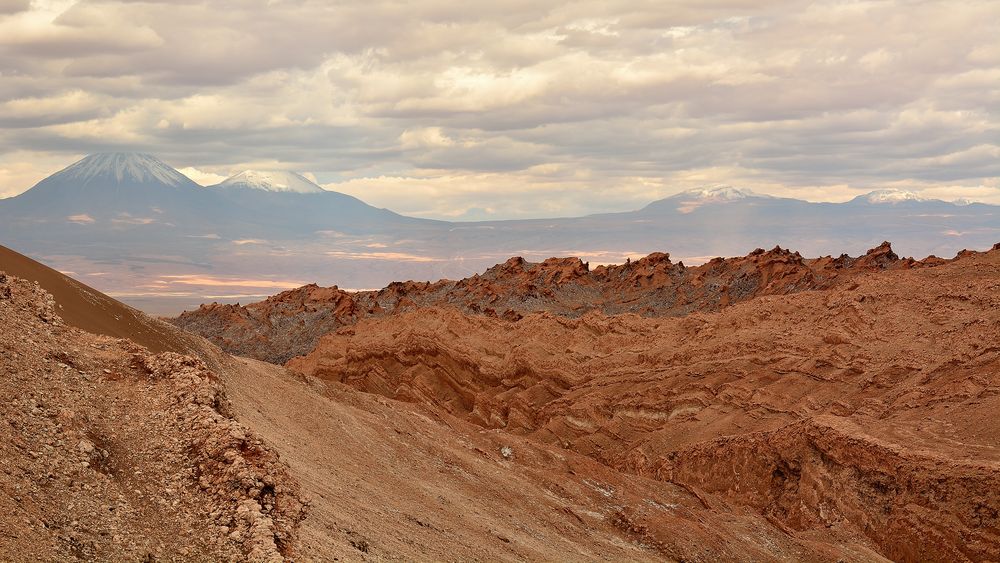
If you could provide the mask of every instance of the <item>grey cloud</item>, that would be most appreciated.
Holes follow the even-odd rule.
[[[274,162],[317,174],[323,181],[410,176],[441,184],[437,194],[475,216],[543,210],[601,211],[661,196],[692,182],[758,183],[787,189],[913,181],[927,187],[946,184],[997,185],[1000,82],[1000,7],[994,2],[888,1],[847,3],[785,1],[535,0],[490,3],[363,1],[119,2],[82,0],[46,26],[18,26],[16,13],[0,20],[0,152],[81,153],[129,148],[158,153],[175,165],[221,170],[253,162]],[[440,128],[452,143],[403,143],[404,132]],[[495,187],[460,193],[460,176],[489,177]],[[72,105],[56,103],[66,92],[83,92],[87,98]],[[0,0],[0,13],[11,12],[25,3]],[[380,195],[376,204],[394,206],[398,200]]]
[[[128,53],[155,48],[161,44],[160,38],[149,28],[133,28],[111,33],[108,29],[67,27],[60,26],[44,33],[28,33],[22,36],[9,36],[0,39],[0,50],[26,55],[53,58],[71,58],[104,53]]]
[[[0,0],[0,15],[8,15],[28,10],[30,6],[30,0]]]
[[[492,138],[485,142],[424,150],[410,157],[410,161],[422,168],[433,169],[445,169],[484,172],[502,172],[522,170],[547,161],[546,147],[502,138]]]

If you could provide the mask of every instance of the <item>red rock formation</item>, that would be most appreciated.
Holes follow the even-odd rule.
[[[960,259],[930,269],[895,257],[885,244],[860,258],[807,260],[781,249],[682,270],[676,303],[706,303],[704,296],[728,296],[732,300],[680,318],[610,316],[595,311],[574,319],[546,312],[528,314],[516,322],[463,313],[454,307],[425,308],[386,318],[365,320],[323,337],[314,351],[287,364],[294,370],[397,399],[428,405],[484,427],[512,432],[587,455],[619,471],[670,481],[751,509],[794,533],[866,538],[886,557],[901,560],[996,560],[1000,553],[1000,377],[1000,251],[961,254]],[[583,274],[586,283],[661,279],[661,287],[676,282],[665,256]],[[511,261],[494,277],[522,279],[528,267]]]
[[[395,401],[315,378],[295,376],[277,365],[226,356],[207,343],[147,317],[84,319],[106,328],[145,337],[160,333],[199,357],[151,353],[131,341],[85,333],[58,315],[61,303],[32,283],[0,274],[0,449],[0,560],[334,561],[339,560],[594,560],[636,561],[753,559],[757,560],[878,561],[867,540],[789,533],[762,516],[682,486],[618,472],[585,456],[511,433],[488,431],[435,409]],[[80,287],[63,295],[84,311],[91,290]],[[116,310],[121,304],[99,295]]]
[[[62,323],[58,301],[31,284],[0,274],[0,322],[14,330],[0,331],[0,415],[0,553],[8,558],[69,559],[207,558],[232,560],[374,558],[693,560],[976,561],[1000,559],[1000,272],[1000,250],[920,263],[895,259],[886,245],[863,257],[808,260],[780,248],[686,269],[663,255],[592,271],[568,259],[535,264],[513,261],[466,282],[404,283],[363,295],[309,286],[249,307],[211,306],[214,315],[261,337],[330,317],[344,322],[312,351],[289,362],[298,377],[275,365],[230,357],[147,318],[95,319],[101,327],[146,337],[158,333],[202,357],[149,353],[131,342],[87,334]],[[604,308],[629,308],[636,299],[653,313],[608,315]],[[571,307],[595,296],[608,298],[589,310]],[[305,521],[299,486],[311,496]],[[612,298],[610,291],[639,285],[641,289]]]
[[[886,242],[859,258],[850,257],[805,259],[800,254],[776,247],[769,251],[759,249],[742,258],[717,258],[695,268],[672,262],[668,254],[656,253],[626,264],[593,268],[576,258],[552,258],[540,263],[530,263],[517,256],[476,276],[457,281],[421,282],[395,282],[380,291],[352,293],[310,285],[288,291],[247,306],[206,305],[171,321],[176,325],[209,339],[229,352],[279,364],[310,351],[322,335],[365,318],[393,315],[423,307],[453,307],[463,312],[515,320],[531,312],[548,312],[573,318],[596,310],[605,314],[635,313],[645,316],[682,316],[696,311],[709,312],[762,295],[781,295],[832,287],[865,272],[938,265],[940,261],[917,262],[911,259],[899,259]]]

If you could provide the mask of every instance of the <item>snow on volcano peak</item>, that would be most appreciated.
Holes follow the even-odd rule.
[[[118,183],[133,182],[143,184],[160,183],[176,187],[192,183],[187,177],[152,155],[141,153],[117,152],[119,153],[99,153],[90,155],[71,165],[56,175],[62,178],[76,181],[86,184],[96,180],[112,180]]]
[[[234,189],[238,188],[259,190],[273,192],[312,193],[321,193],[325,191],[322,187],[297,173],[288,171],[267,171],[245,170],[227,179],[217,186],[220,187]]]
[[[677,194],[669,199],[677,202],[677,210],[682,213],[690,213],[702,206],[710,204],[727,203],[743,200],[750,198],[771,197],[760,195],[750,190],[728,186],[719,186],[717,187],[692,189]]]
[[[926,201],[926,198],[922,197],[918,194],[912,191],[897,189],[880,189],[858,197],[865,200],[870,203],[897,203],[907,201]]]
[[[719,187],[694,189],[677,194],[687,199],[696,199],[702,201],[720,202],[725,201],[732,201],[744,199],[751,197],[761,197],[751,190],[726,186]]]

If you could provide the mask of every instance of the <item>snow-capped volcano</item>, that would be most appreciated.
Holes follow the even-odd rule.
[[[85,227],[95,232],[105,229],[174,229],[183,222],[206,219],[217,206],[212,196],[200,186],[169,165],[151,155],[140,153],[94,153],[44,179],[22,194],[5,201],[9,216],[0,221],[13,221],[23,225],[40,225],[43,230],[55,232],[64,226]],[[22,227],[25,233],[32,230]]]
[[[288,171],[268,171],[246,170],[231,177],[214,187],[230,189],[252,189],[273,192],[314,193],[321,193],[325,191],[322,187],[297,173]]]
[[[897,203],[909,201],[928,201],[927,199],[912,191],[897,189],[881,189],[856,197],[856,201],[864,201],[875,204],[888,203]]]
[[[64,169],[53,176],[65,182],[72,182],[79,186],[85,186],[91,184],[161,184],[171,186],[191,185],[190,179],[152,155],[141,153],[119,152],[121,153],[99,153],[88,156]]]
[[[647,206],[646,210],[667,209],[685,214],[690,213],[701,207],[716,204],[725,204],[743,201],[764,198],[770,199],[770,196],[758,194],[750,190],[728,186],[715,186],[717,187],[698,188],[684,191],[662,200],[657,201]]]
[[[732,186],[717,186],[719,187],[693,189],[682,192],[673,197],[686,200],[695,200],[703,202],[719,202],[740,200],[752,197],[766,197],[747,189],[731,187]]]

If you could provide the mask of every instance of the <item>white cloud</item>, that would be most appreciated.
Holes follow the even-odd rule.
[[[796,0],[693,2],[523,0],[474,6],[449,0],[399,3],[391,0],[270,2],[264,18],[253,2],[93,2],[0,0],[0,196],[14,194],[87,152],[125,148],[155,152],[200,183],[211,184],[238,168],[306,169],[327,186],[400,211],[434,217],[532,217],[628,209],[693,186],[723,183],[780,195],[835,201],[890,184],[995,201],[997,196],[1000,83],[1000,4],[989,0],[954,3],[936,0],[823,3]]]
[[[15,150],[5,154],[0,154],[0,198],[14,196],[30,188],[46,176],[65,167],[81,155],[67,155],[63,154]]]
[[[94,218],[87,214],[77,214],[66,217],[69,222],[79,224],[91,224],[95,222]]]
[[[414,130],[406,129],[400,136],[400,140],[402,148],[407,149],[421,149],[431,147],[449,147],[454,145],[455,141],[444,134],[440,127],[428,127]]]
[[[207,171],[203,171],[193,167],[184,167],[177,170],[195,182],[203,186],[211,186],[220,183],[229,177],[228,176]]]

